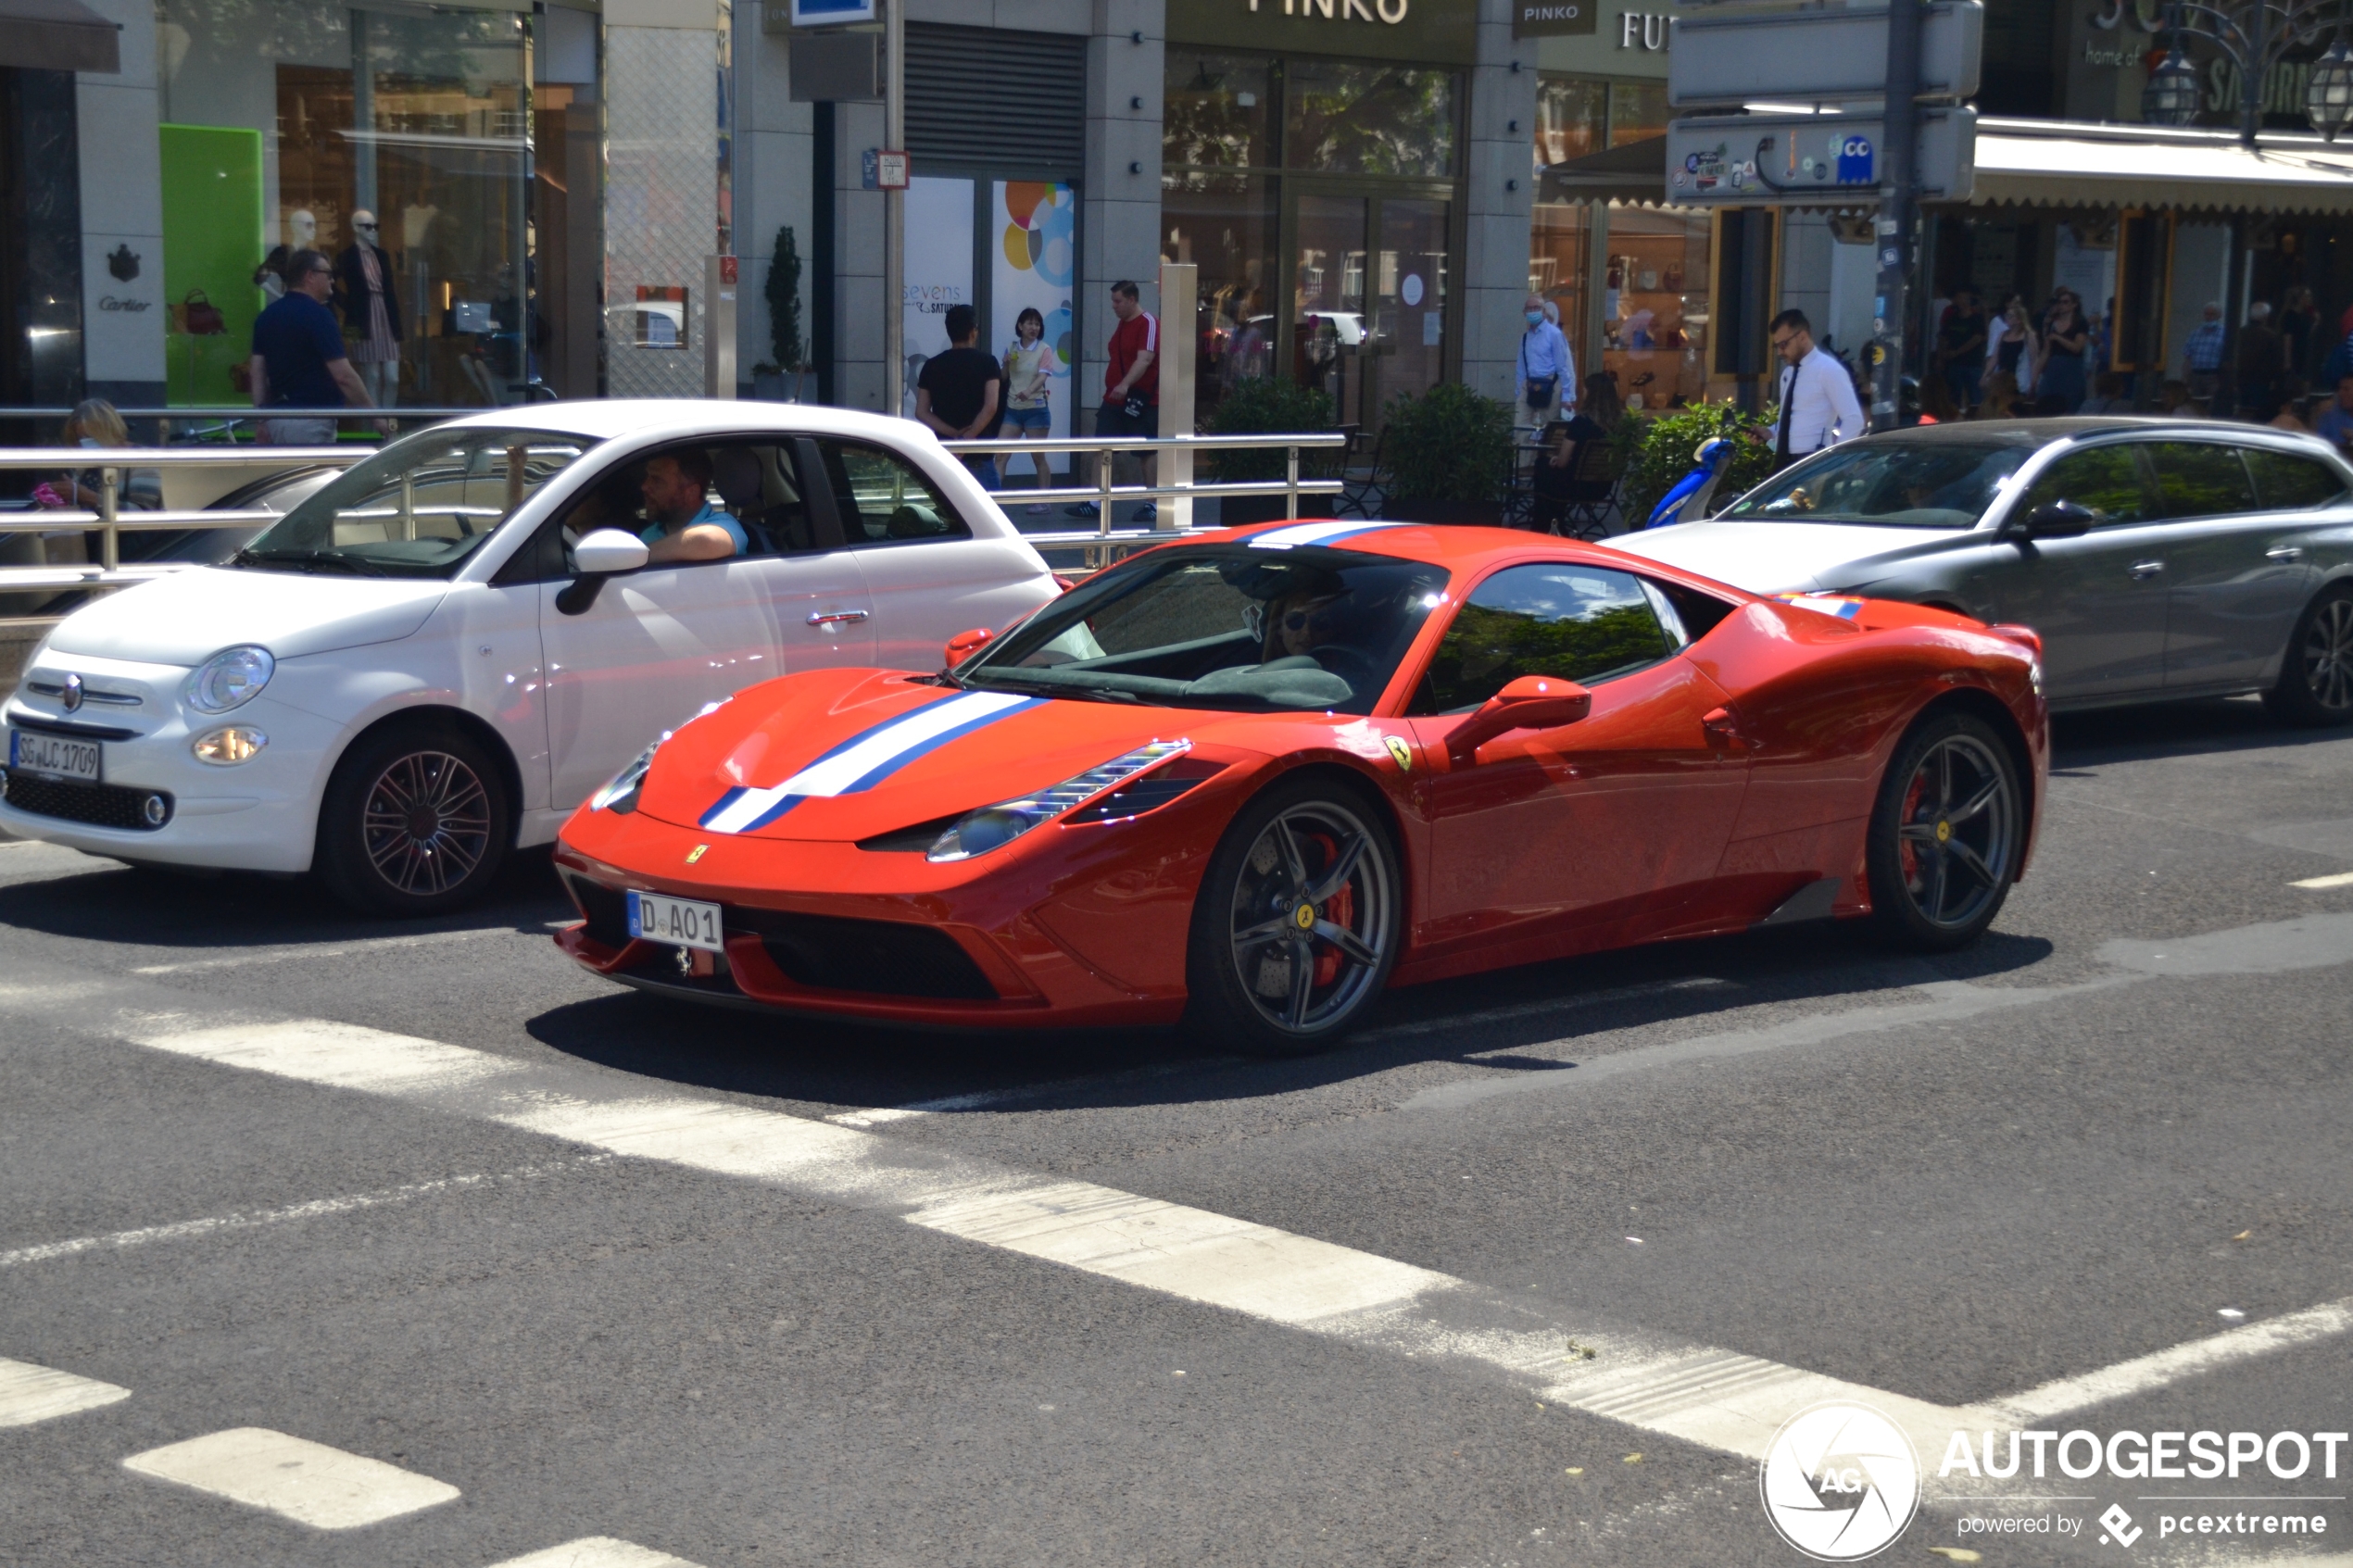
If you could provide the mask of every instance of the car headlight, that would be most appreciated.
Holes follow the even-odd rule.
[[[1043,791],[975,809],[964,815],[941,834],[925,855],[933,862],[959,861],[989,851],[1127,783],[1135,777],[1190,749],[1189,739],[1154,741]]]
[[[274,674],[274,659],[268,650],[249,644],[223,650],[202,663],[188,679],[185,695],[188,706],[204,714],[223,714],[246,703],[262,691]]]
[[[660,746],[669,736],[666,731],[663,737],[648,746],[589,798],[592,809],[626,814],[635,809],[638,794]]]

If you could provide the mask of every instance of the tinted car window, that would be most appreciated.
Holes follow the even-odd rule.
[[[2024,518],[2038,507],[2060,501],[2071,502],[2093,512],[2097,526],[2115,526],[2146,521],[2156,514],[2134,446],[2116,443],[2069,454],[2056,460],[2021,500],[2012,519]]]
[[[2011,442],[1967,443],[1946,439],[1877,438],[1843,444],[1804,459],[1745,495],[1722,514],[1723,519],[1748,521],[1856,522],[1885,526],[1962,529],[1975,527],[2005,480],[2032,456],[2032,446]]]
[[[2168,516],[2181,518],[2221,516],[2254,510],[2257,504],[2239,447],[2216,443],[2164,442],[2152,445],[2151,452],[2162,505]]]
[[[2244,455],[2255,483],[2259,502],[2266,510],[2296,510],[2315,508],[2337,503],[2345,498],[2345,488],[2335,470],[2320,459],[2263,448],[2247,448]]]
[[[884,448],[847,442],[826,441],[820,443],[836,493],[842,528],[849,546],[969,537],[967,525],[912,464]]]
[[[1684,639],[1660,620],[1661,599],[1633,574],[1571,563],[1520,566],[1498,572],[1480,584],[1459,608],[1420,684],[1413,711],[1441,714],[1476,708],[1522,675],[1552,675],[1591,685],[1655,662],[1676,652]]]

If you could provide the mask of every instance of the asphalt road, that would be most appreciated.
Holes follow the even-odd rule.
[[[2281,732],[2242,701],[2065,722],[2039,859],[1985,943],[1936,962],[1892,957],[1826,927],[1614,956],[1396,993],[1360,1042],[1302,1063],[1245,1062],[1174,1035],[927,1039],[679,1009],[578,972],[547,941],[569,913],[541,859],[516,867],[492,905],[424,929],[355,922],[302,884],[160,877],[36,844],[0,844],[0,1563],[483,1566],[597,1538],[546,1563],[845,1564],[1793,1564],[1759,1502],[1755,1415],[1811,1391],[1889,1409],[1915,1433],[1945,1425],[2316,1434],[2353,1427],[2352,888],[2292,885],[2353,870],[2353,736]],[[1928,1450],[1921,1512],[1881,1562],[2353,1562],[2353,1447],[2295,1479],[1963,1481]],[[2254,1512],[2253,1536],[2166,1533],[2160,1514]],[[1964,1520],[2050,1518],[2053,1534],[1961,1535]],[[377,1462],[245,1439],[199,1440],[250,1427]],[[2109,1504],[2133,1515],[2133,1546],[2101,1544]],[[2266,1536],[2260,1518],[2293,1512],[2325,1533]]]

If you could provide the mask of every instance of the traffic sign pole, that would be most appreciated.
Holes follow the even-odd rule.
[[[1917,104],[1919,78],[1920,13],[1919,0],[1892,0],[1889,16],[1884,135],[1886,181],[1875,226],[1880,267],[1874,315],[1872,430],[1894,429],[1900,418],[1900,387],[1912,314],[1910,294],[1919,221],[1918,139]]]

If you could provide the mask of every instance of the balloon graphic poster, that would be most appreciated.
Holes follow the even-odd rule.
[[[993,185],[990,211],[993,233],[989,347],[1000,356],[1016,340],[1016,322],[1024,308],[1036,308],[1045,320],[1044,342],[1054,351],[1049,358],[1052,435],[1073,434],[1073,368],[1078,356],[1073,309],[1076,260],[1076,192],[1072,183],[1050,182],[997,181]]]

